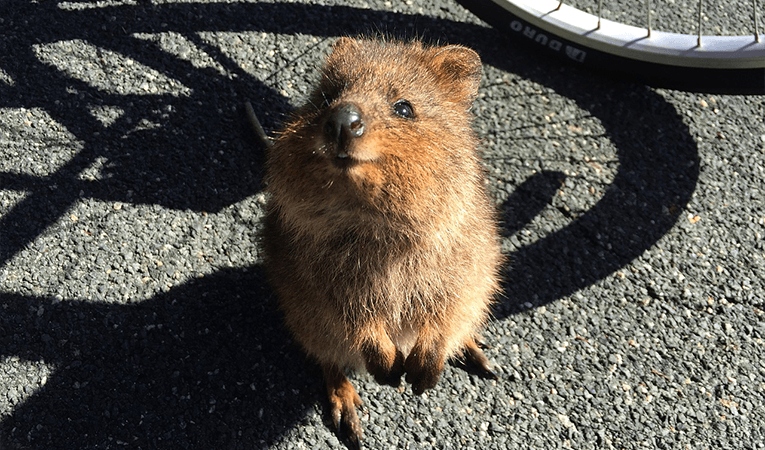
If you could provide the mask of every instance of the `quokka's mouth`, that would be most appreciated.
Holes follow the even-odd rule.
[[[340,169],[347,170],[368,164],[372,164],[380,160],[381,155],[372,149],[360,143],[356,143],[344,147],[334,146],[330,143],[324,150],[325,158],[335,167]]]
[[[334,166],[343,170],[348,170],[362,163],[345,152],[339,152],[332,160]]]

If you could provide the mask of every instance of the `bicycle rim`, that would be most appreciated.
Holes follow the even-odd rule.
[[[631,26],[603,19],[553,0],[458,0],[462,5],[492,26],[535,47],[560,56],[573,63],[605,71],[621,77],[640,80],[654,86],[701,92],[752,94],[765,94],[765,40],[757,40],[754,34],[747,36],[702,36],[664,32]]]

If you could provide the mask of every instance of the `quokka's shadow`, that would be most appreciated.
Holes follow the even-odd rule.
[[[271,442],[304,416],[323,391],[320,379],[284,331],[259,266],[248,270],[226,270],[195,280],[139,304],[124,306],[90,304],[77,300],[60,301],[3,294],[0,299],[4,309],[0,321],[0,355],[43,362],[53,368],[46,385],[20,405],[0,425],[0,445],[4,448],[151,448],[232,448]]]

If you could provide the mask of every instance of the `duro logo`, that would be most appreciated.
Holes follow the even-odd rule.
[[[558,52],[564,50],[567,57],[578,62],[584,62],[587,53],[585,51],[570,45],[563,45],[563,43],[555,39],[549,38],[546,34],[538,32],[536,29],[528,25],[524,25],[520,20],[513,20],[510,24],[511,31],[521,33],[526,37],[532,40],[538,44],[547,47],[552,50]]]

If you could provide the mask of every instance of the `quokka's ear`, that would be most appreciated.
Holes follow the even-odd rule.
[[[341,52],[341,53],[350,49],[356,48],[358,45],[358,41],[350,37],[344,36],[337,39],[332,46],[332,53],[337,52]]]
[[[325,68],[330,67],[339,66],[344,67],[351,61],[354,59],[354,54],[359,51],[361,44],[358,40],[350,37],[340,37],[333,44],[330,52],[327,56],[324,64]]]
[[[481,77],[482,67],[479,55],[471,49],[460,46],[446,46],[432,49],[433,55],[431,63],[434,72],[443,83],[446,88],[449,100],[456,103],[464,104],[469,108],[478,93],[478,89]]]

